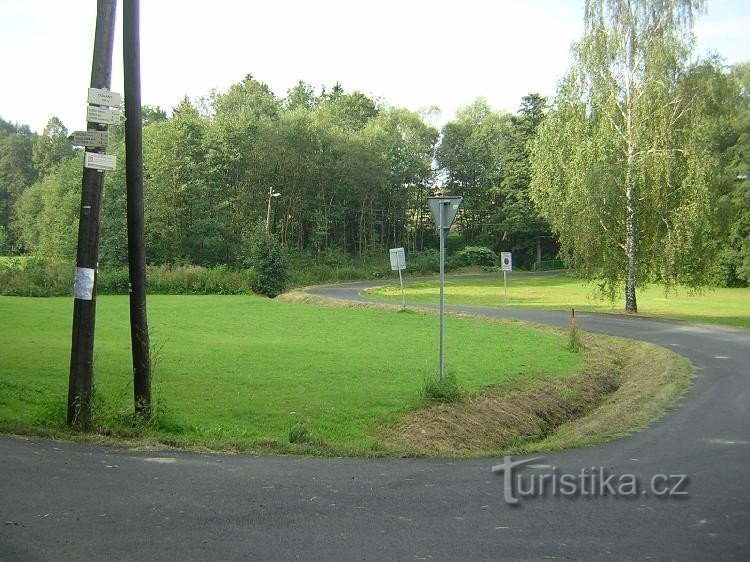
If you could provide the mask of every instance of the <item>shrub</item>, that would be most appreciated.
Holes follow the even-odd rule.
[[[425,400],[440,403],[454,403],[460,401],[462,397],[462,393],[454,375],[448,374],[442,382],[436,377],[432,377],[425,380],[422,389],[422,395]]]
[[[448,255],[452,255],[461,249],[466,242],[464,240],[462,236],[457,232],[452,230],[447,233],[446,240],[446,250]]]
[[[284,292],[288,281],[288,262],[283,248],[276,238],[263,232],[257,232],[252,244],[251,255],[255,276],[252,287],[254,292],[265,295],[272,298]]]
[[[129,273],[127,267],[118,267],[110,269],[100,269],[97,276],[97,290],[98,294],[128,294],[130,285],[129,280]]]
[[[489,248],[481,246],[467,246],[451,257],[451,267],[485,266],[489,267],[497,265],[497,256],[494,251]]]
[[[289,443],[296,444],[316,444],[320,442],[307,428],[303,423],[299,422],[290,428],[288,436]]]
[[[413,252],[408,255],[406,261],[407,271],[411,273],[430,273],[439,271],[440,257],[439,251],[435,249],[428,249],[420,252]]]
[[[256,273],[252,270],[230,270],[224,266],[209,268],[198,266],[165,266],[149,266],[147,272],[147,288],[150,293],[159,294],[248,294],[252,292]]]
[[[71,262],[60,259],[45,259],[37,257],[31,257],[27,259],[14,259],[0,263],[0,294],[12,296],[62,296],[71,294],[73,278],[74,266]]]
[[[579,329],[575,323],[571,323],[569,330],[568,339],[567,349],[572,352],[577,353],[581,352],[584,348],[584,343]]]

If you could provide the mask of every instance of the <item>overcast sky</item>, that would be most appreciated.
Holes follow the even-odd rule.
[[[250,72],[281,97],[300,79],[319,87],[340,82],[347,91],[358,90],[392,105],[416,110],[436,105],[443,111],[435,124],[440,125],[454,116],[456,110],[483,95],[496,109],[515,112],[523,95],[534,91],[550,97],[570,64],[569,47],[582,33],[583,0],[374,0],[259,0],[254,2],[225,0],[142,0],[142,103],[170,109],[185,95],[194,98],[208,94],[213,89],[224,90]],[[96,0],[0,0],[0,118],[27,124],[40,133],[50,116],[59,116],[69,130],[85,128],[85,103],[90,74]],[[750,3],[746,0],[708,0],[708,12],[697,24],[697,53],[719,52],[729,64],[750,60]],[[122,93],[121,5],[119,1],[112,89]]]

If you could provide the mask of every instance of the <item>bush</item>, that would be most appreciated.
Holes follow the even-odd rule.
[[[209,268],[198,266],[175,266],[163,265],[147,267],[147,291],[152,294],[252,294],[256,273],[252,270],[230,270],[224,266]],[[0,294],[14,296],[71,296],[75,265],[66,261],[35,258],[15,258],[0,261]],[[127,267],[101,268],[97,274],[97,295],[117,294],[129,294],[129,276]]]
[[[448,374],[442,382],[436,377],[432,377],[425,380],[422,389],[422,395],[425,400],[438,403],[454,403],[460,401],[462,397],[462,393],[454,375]]]
[[[74,266],[71,262],[60,259],[45,259],[37,257],[31,257],[26,259],[17,258],[0,262],[0,294],[11,296],[62,296],[71,294],[72,289]]]
[[[100,269],[97,276],[97,294],[128,294],[130,285],[129,280],[129,273],[127,268],[123,267],[108,269]]]
[[[569,329],[567,349],[572,352],[576,353],[580,353],[585,347],[583,341],[580,331],[575,322],[572,322]]]
[[[454,254],[460,250],[466,242],[464,240],[461,234],[452,230],[447,233],[446,240],[446,251],[448,256]]]
[[[272,298],[284,292],[288,281],[288,261],[283,248],[276,238],[264,232],[257,231],[251,247],[251,257],[255,274],[252,287],[255,293],[262,294]]]
[[[253,292],[253,286],[256,276],[254,270],[230,270],[225,266],[219,266],[212,268],[197,266],[149,266],[147,272],[147,291],[154,294],[248,294]]]
[[[497,256],[494,251],[489,248],[481,246],[467,246],[451,257],[451,267],[484,266],[489,267],[497,265]]]
[[[411,273],[431,273],[439,271],[440,257],[439,250],[433,249],[428,249],[420,252],[413,252],[408,255],[406,261],[407,271]]]
[[[313,258],[307,255],[295,255],[289,268],[289,285],[297,287],[306,286],[330,282],[386,278],[391,273],[389,262],[382,259],[378,261],[355,264],[352,260],[349,265],[339,267],[323,264],[317,264]]]

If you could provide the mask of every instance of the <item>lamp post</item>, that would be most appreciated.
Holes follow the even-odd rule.
[[[271,186],[269,186],[268,199],[267,211],[266,228],[267,234],[270,234],[270,221],[271,203],[272,199],[281,195],[279,192],[275,192]]]

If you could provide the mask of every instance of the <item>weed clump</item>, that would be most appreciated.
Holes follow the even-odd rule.
[[[580,330],[574,323],[569,329],[567,349],[572,352],[579,353],[584,349],[584,345]]]
[[[296,444],[314,444],[319,442],[303,423],[298,422],[290,428],[288,438],[289,443]]]
[[[426,401],[438,403],[452,403],[459,402],[462,397],[462,392],[458,384],[454,375],[449,375],[442,381],[436,377],[432,377],[425,380],[422,389],[422,396]]]
[[[571,317],[571,322],[569,330],[567,349],[572,352],[579,353],[584,349],[584,345],[580,330],[577,325],[575,314],[575,309],[571,309],[572,316]]]

